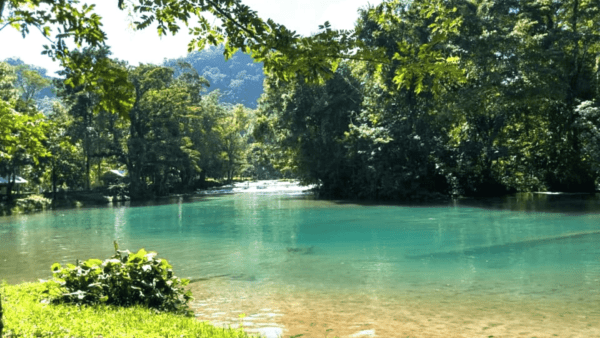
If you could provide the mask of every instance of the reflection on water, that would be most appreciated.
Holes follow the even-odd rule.
[[[519,193],[508,196],[495,198],[477,199],[464,199],[460,201],[460,205],[491,209],[530,212],[544,212],[573,214],[596,213],[600,213],[600,194],[578,193]]]
[[[288,193],[244,193],[204,196],[188,200],[178,199],[172,204],[56,211],[0,219],[0,278],[12,283],[50,277],[49,267],[54,261],[63,263],[94,257],[109,257],[112,253],[112,241],[117,238],[122,248],[154,250],[173,264],[178,275],[196,280],[191,286],[196,298],[194,305],[198,318],[222,325],[242,325],[250,331],[269,335],[346,336],[449,336],[467,337],[478,336],[600,336],[600,199],[595,195],[560,195],[522,194],[502,199],[464,200],[443,205],[421,207],[401,205],[365,205],[316,200],[289,187]]]

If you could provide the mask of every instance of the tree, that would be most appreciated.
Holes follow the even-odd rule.
[[[8,199],[12,200],[12,192],[18,172],[19,168],[29,165],[38,165],[40,158],[50,156],[43,144],[47,127],[42,114],[25,114],[17,111],[17,92],[14,86],[14,82],[16,79],[14,68],[3,62],[0,65],[0,175],[8,178],[7,191]]]
[[[227,116],[227,110],[225,106],[219,103],[220,99],[220,92],[217,90],[203,96],[201,101],[196,106],[192,107],[193,116],[188,121],[187,125],[190,138],[193,144],[193,149],[198,152],[199,158],[197,163],[199,168],[199,186],[204,188],[206,177],[222,178],[224,169],[223,160],[221,153],[223,148],[222,141],[222,135],[219,129],[221,120]]]
[[[232,181],[233,177],[237,170],[243,170],[246,163],[246,151],[249,123],[249,112],[243,105],[237,105],[218,121],[217,128],[221,142],[221,156],[224,161],[224,168],[228,182]]]
[[[75,141],[82,141],[85,160],[86,188],[90,189],[90,169],[94,158],[101,158],[120,154],[120,149],[109,149],[115,142],[114,138],[117,134],[106,135],[108,126],[114,126],[116,117],[110,118],[106,116],[108,110],[117,110],[121,116],[126,116],[130,104],[133,100],[133,85],[128,81],[125,65],[109,58],[110,52],[108,48],[95,49],[87,48],[80,52],[76,50],[72,54],[73,59],[106,69],[106,73],[110,73],[109,78],[100,77],[94,82],[89,84],[85,83],[74,87],[65,83],[78,76],[76,69],[66,68],[58,73],[66,78],[64,82],[57,81],[58,95],[69,104],[69,112],[75,118],[69,128],[69,133]],[[111,96],[114,100],[109,104],[112,109],[102,103],[102,93],[112,92]],[[101,126],[97,124],[101,118],[109,124]],[[109,140],[110,136],[113,136],[113,140]]]
[[[19,66],[17,68],[18,78],[16,84],[16,86],[19,90],[21,94],[21,99],[26,102],[31,101],[37,93],[51,85],[51,80],[42,76],[39,72],[27,66]]]
[[[194,37],[187,47],[191,51],[197,48],[202,50],[207,43],[214,45],[225,43],[224,56],[229,59],[239,50],[249,53],[255,61],[263,62],[266,73],[272,73],[285,80],[300,75],[308,82],[320,82],[331,77],[342,59],[365,59],[377,63],[390,63],[390,56],[402,59],[407,55],[386,55],[384,51],[367,48],[353,31],[333,31],[327,21],[321,27],[320,33],[307,37],[302,37],[270,19],[266,22],[240,0],[199,0],[182,2],[174,0],[155,0],[127,3],[123,0],[118,0],[118,7],[122,10],[126,8],[139,15],[134,24],[137,29],[143,29],[156,22],[159,36],[168,33],[176,34],[180,29],[182,24],[187,26],[193,18],[199,25],[189,29]],[[81,70],[72,80],[75,85],[85,82],[94,82],[106,69],[76,62],[65,47],[65,38],[73,38],[78,46],[85,42],[94,48],[104,44],[105,36],[101,29],[100,17],[93,13],[94,6],[77,7],[79,1],[21,0],[1,0],[0,5],[0,24],[11,25],[27,35],[30,26],[39,28],[46,37],[50,36],[50,23],[62,26],[57,38],[45,52],[51,56],[60,59],[64,67]],[[435,13],[435,20],[432,24],[436,39],[422,45],[414,60],[396,74],[396,81],[400,84],[415,80],[417,84],[425,73],[432,72],[443,78],[455,73],[456,59],[438,60],[435,46],[454,30],[460,22],[460,18],[453,16],[441,0],[419,1],[419,9],[430,18]],[[400,0],[390,0],[375,9],[371,14],[383,23],[388,22],[393,23],[400,20],[393,10],[404,5]],[[220,26],[213,25],[203,15],[206,11],[220,20]],[[49,10],[39,10],[40,3],[49,5]],[[110,101],[111,95],[107,92],[102,101]],[[7,17],[2,16],[5,8],[10,9]],[[415,90],[422,90],[422,86],[416,85]]]
[[[71,188],[84,187],[87,180],[86,173],[80,169],[85,163],[84,153],[82,149],[81,143],[74,143],[71,136],[67,135],[74,119],[69,113],[67,109],[59,102],[55,102],[52,110],[48,117],[49,131],[47,135],[46,146],[52,156],[45,162],[48,169],[45,174],[48,179],[53,196],[53,199],[56,199],[57,188],[65,185]]]
[[[573,127],[578,119],[577,103],[591,99],[598,84],[593,74],[597,71],[594,58],[597,53],[599,34],[594,29],[598,14],[597,7],[592,2],[484,1],[472,6],[477,14],[470,16],[468,20],[474,34],[461,34],[461,49],[472,51],[462,57],[469,79],[468,84],[452,94],[461,100],[455,107],[464,118],[458,120],[453,127],[455,160],[462,168],[455,167],[463,186],[485,181],[517,190],[565,190],[578,191],[594,189],[594,175],[579,144],[579,129]]]
[[[352,161],[349,157],[355,152],[349,144],[344,143],[345,134],[349,131],[353,118],[358,112],[362,101],[359,82],[353,78],[347,65],[342,65],[336,72],[335,76],[321,85],[308,85],[301,79],[287,83],[281,82],[274,77],[268,77],[265,83],[265,93],[259,103],[257,122],[252,135],[263,144],[274,166],[284,173],[288,172],[308,183],[320,184],[323,192],[329,195],[344,196],[354,189],[354,183],[349,178],[352,172],[350,168]]]
[[[135,99],[133,107],[129,112],[130,124],[126,155],[123,160],[127,165],[133,194],[142,195],[148,192],[147,181],[152,182],[153,193],[163,195],[167,193],[172,180],[190,181],[198,169],[199,153],[194,144],[194,134],[198,129],[194,121],[199,119],[196,106],[201,102],[201,93],[208,84],[189,64],[179,64],[179,77],[174,77],[175,69],[167,67],[144,65],[131,69],[129,78],[135,89]]]
[[[104,44],[106,38],[105,34],[101,29],[101,17],[93,13],[94,5],[90,6],[86,4],[80,6],[78,1],[62,0],[0,0],[0,31],[10,26],[20,31],[24,37],[29,34],[31,27],[39,30],[43,36],[49,40],[50,45],[46,45],[43,53],[55,59],[60,59],[62,66],[73,68],[76,64],[70,58],[70,52],[67,48],[66,39],[73,39],[79,48],[84,43],[92,47],[98,47]],[[104,69],[87,67],[78,69],[86,72],[91,83],[99,74],[104,73]],[[54,37],[54,41],[51,37],[53,24],[58,26],[58,33]],[[82,81],[82,76],[77,79]]]

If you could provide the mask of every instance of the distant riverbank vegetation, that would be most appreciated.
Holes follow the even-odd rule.
[[[88,201],[95,196],[91,191],[120,200],[130,196],[135,199],[189,192],[227,182],[240,175],[251,178],[281,177],[268,163],[261,164],[251,132],[255,113],[253,109],[226,101],[252,99],[256,105],[256,77],[262,82],[262,68],[245,55],[245,59],[227,64],[234,85],[224,95],[219,89],[208,92],[209,82],[188,63],[180,60],[164,61],[172,66],[143,65],[134,68],[109,57],[109,49],[86,49],[73,55],[82,62],[109,63],[115,72],[122,71],[123,77],[108,84],[113,91],[122,91],[122,98],[132,104],[132,108],[120,115],[109,113],[100,107],[98,95],[83,86],[73,87],[64,83],[71,78],[71,70],[65,69],[59,74],[64,78],[50,82],[44,72],[11,59],[12,66],[5,62],[0,64],[0,81],[3,85],[4,116],[11,119],[8,123],[2,149],[4,156],[0,176],[8,177],[3,187],[9,201],[14,190],[38,192],[42,189],[47,197],[61,200],[79,195],[79,200]],[[218,68],[206,66],[205,73],[216,82],[227,82]],[[212,56],[215,52],[210,50],[195,58],[200,59]],[[48,86],[55,95],[40,95]],[[27,185],[17,182],[18,176],[27,181]],[[243,77],[250,71],[254,72],[249,79]],[[185,59],[194,63],[194,54]],[[246,96],[238,91],[250,89]],[[235,69],[236,64],[245,70]]]
[[[212,13],[229,23],[239,20],[248,25],[227,25],[229,39],[206,27],[207,41],[218,46],[158,65],[133,66],[112,58],[108,46],[71,51],[52,87],[56,97],[51,103],[36,101],[36,94],[48,86],[47,77],[28,66],[0,63],[1,174],[7,177],[22,176],[29,184],[47,191],[88,189],[102,185],[136,199],[204,188],[208,178],[229,182],[235,175],[257,178],[295,178],[317,186],[323,196],[391,200],[463,195],[489,196],[521,191],[547,191],[594,192],[600,183],[600,10],[590,1],[446,1],[424,0],[408,2],[390,0],[360,10],[354,31],[335,31],[326,22],[312,37],[299,37],[273,22],[266,23],[235,1]],[[102,180],[109,170],[125,172],[123,180]],[[92,73],[87,81],[81,69],[102,69],[101,74]],[[219,63],[216,55],[226,55],[231,60]],[[17,182],[6,184],[9,197]],[[257,62],[237,50],[243,47]],[[217,84],[220,91],[208,91]]]

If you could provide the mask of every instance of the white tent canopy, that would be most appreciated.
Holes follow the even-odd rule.
[[[28,181],[19,176],[17,176],[16,175],[14,184],[23,184],[28,183]],[[8,178],[4,177],[0,177],[0,185],[7,185],[9,182]]]

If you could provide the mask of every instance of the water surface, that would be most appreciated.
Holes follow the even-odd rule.
[[[171,262],[179,276],[198,280],[192,286],[198,318],[222,325],[243,325],[250,331],[285,335],[304,334],[308,337],[359,336],[403,337],[458,336],[600,336],[600,199],[593,195],[521,195],[502,199],[470,200],[427,206],[373,205],[317,200],[311,196],[288,190],[285,194],[263,189],[244,193],[202,196],[188,201],[181,199],[172,204],[65,210],[0,218],[0,278],[12,283],[48,278],[50,264],[73,262],[77,259],[104,258],[112,254],[112,240],[118,240],[122,248],[154,250]],[[239,320],[241,312],[248,316]]]

